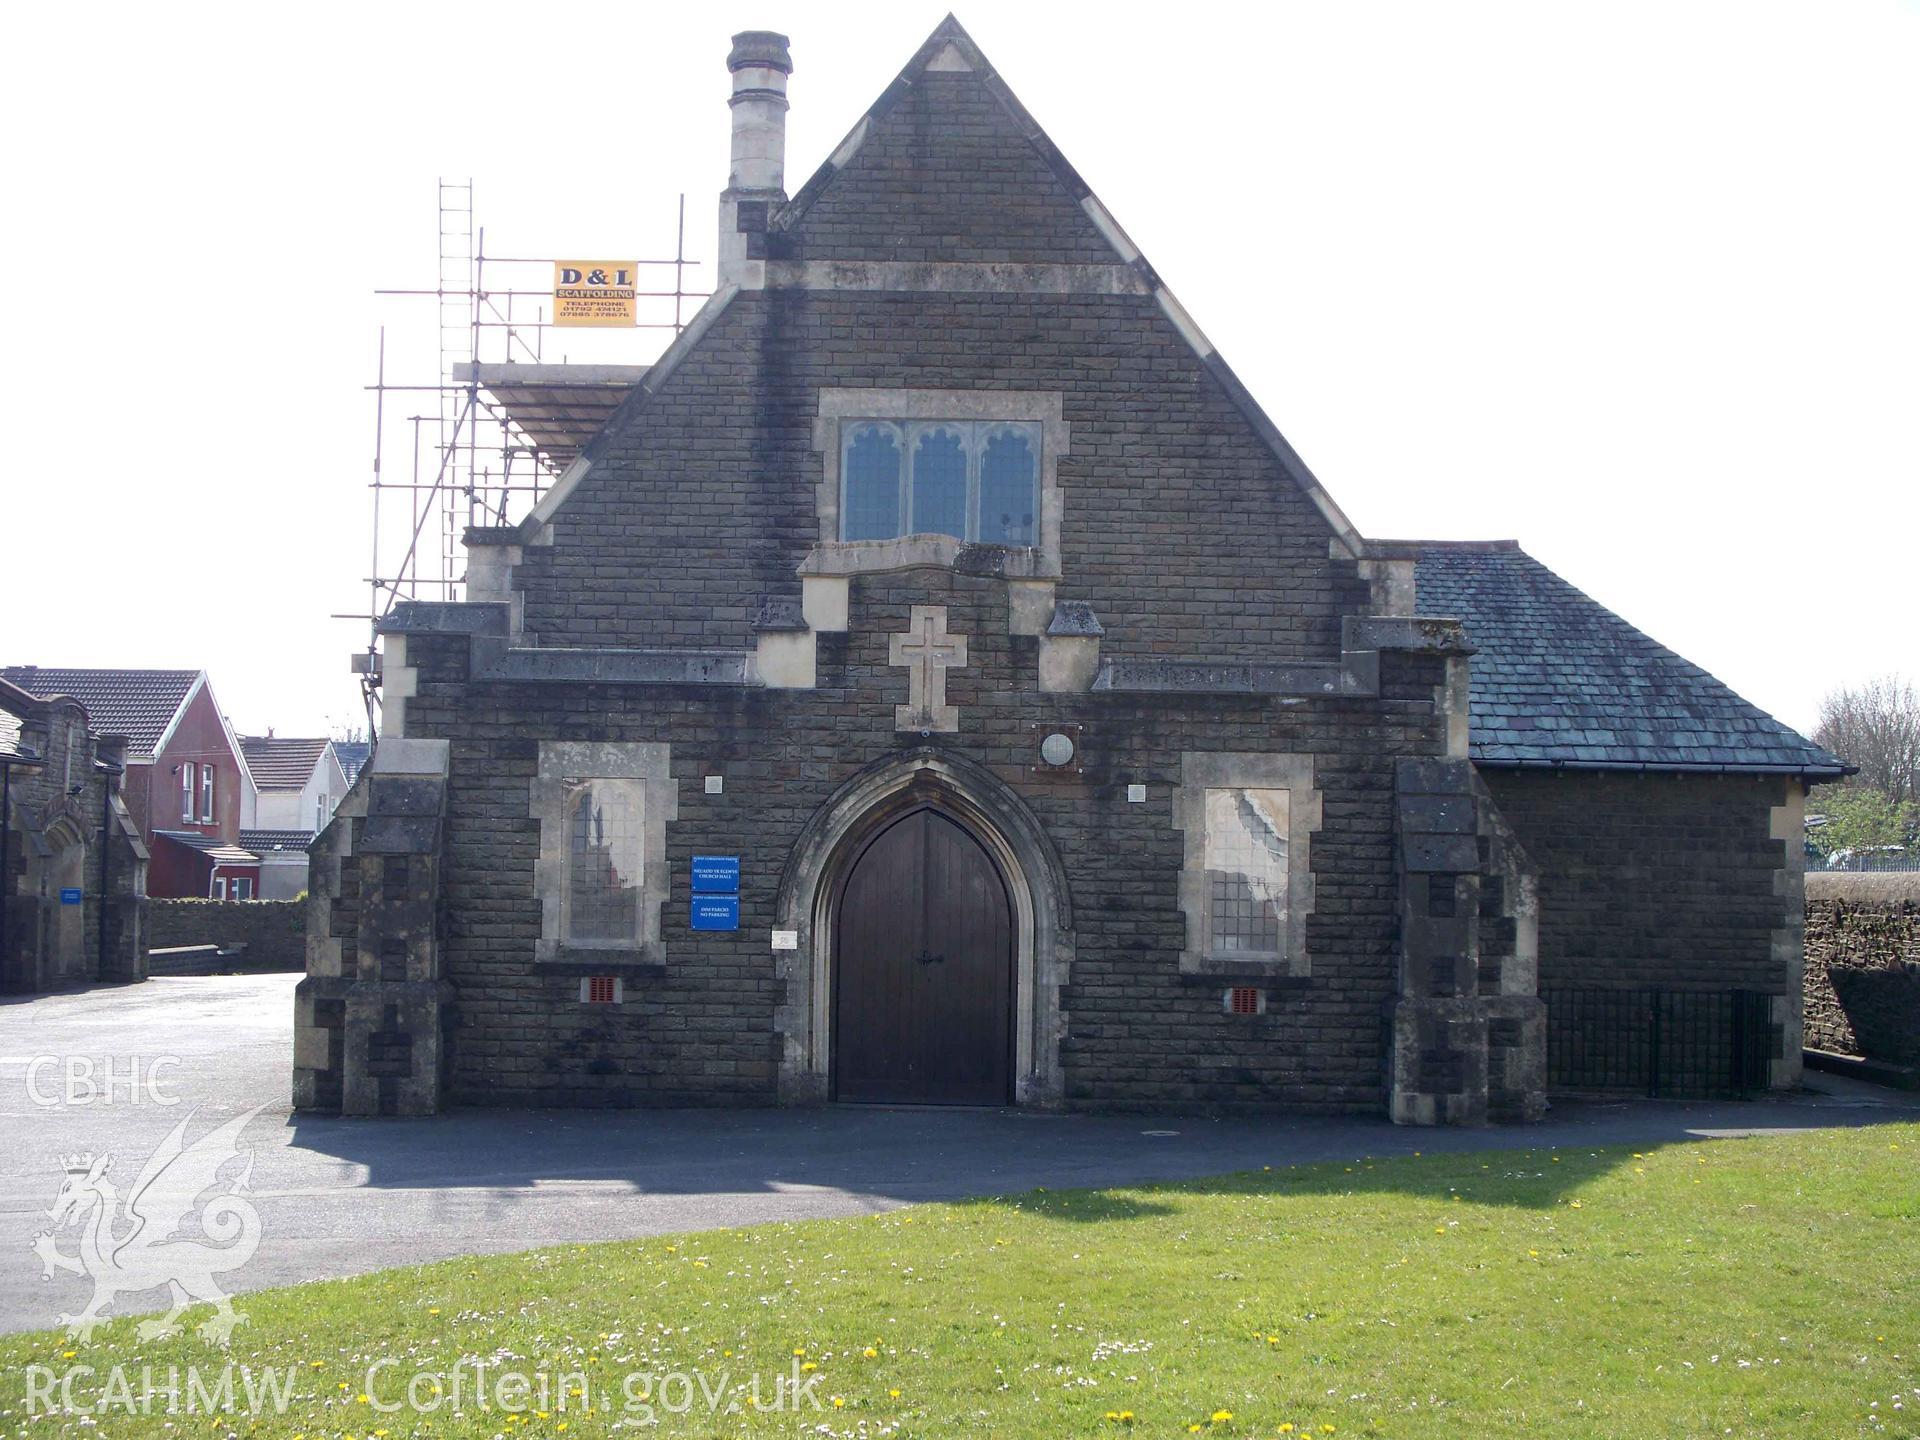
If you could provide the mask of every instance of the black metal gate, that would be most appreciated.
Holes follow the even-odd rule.
[[[1678,991],[1647,988],[1552,988],[1541,991],[1547,1012],[1548,1089],[1565,1092],[1629,1092],[1667,1098],[1745,1098],[1767,1088],[1774,1042],[1770,995],[1751,991]]]

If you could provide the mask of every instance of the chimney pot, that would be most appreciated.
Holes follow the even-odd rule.
[[[754,66],[763,66],[777,69],[786,75],[792,71],[788,37],[769,31],[745,31],[732,36],[732,49],[728,58],[728,70],[735,72]]]

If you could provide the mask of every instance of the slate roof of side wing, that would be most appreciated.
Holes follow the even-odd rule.
[[[1477,651],[1470,663],[1471,754],[1477,764],[1499,768],[1537,767],[1776,773],[1835,779],[1850,767],[1745,700],[1713,676],[1652,639],[1557,575],[1510,541],[1463,544],[1415,541],[1419,612],[1462,619]]]

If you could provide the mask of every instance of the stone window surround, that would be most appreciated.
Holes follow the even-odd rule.
[[[1185,834],[1184,859],[1177,886],[1186,924],[1186,939],[1180,962],[1181,973],[1236,978],[1304,978],[1312,972],[1306,942],[1307,918],[1314,908],[1314,879],[1310,867],[1310,838],[1322,825],[1321,795],[1313,784],[1313,756],[1302,753],[1224,752],[1187,752],[1182,755],[1181,780],[1174,797],[1173,826]],[[1207,790],[1234,787],[1290,791],[1288,831],[1288,909],[1281,958],[1261,957],[1239,960],[1211,954],[1207,945],[1208,889],[1206,869],[1206,828]]]
[[[815,499],[820,538],[815,551],[837,573],[899,569],[899,557],[890,553],[914,537],[880,542],[840,541],[842,426],[845,421],[959,421],[1039,423],[1041,431],[1038,482],[1039,512],[1037,546],[1025,547],[1035,554],[1034,577],[1060,576],[1060,537],[1063,503],[1057,475],[1058,458],[1070,452],[1070,427],[1064,419],[1061,392],[855,388],[821,388],[812,442],[824,461]]]
[[[541,741],[536,777],[530,782],[530,816],[540,822],[540,843],[533,882],[541,903],[541,931],[534,958],[541,963],[664,966],[667,957],[661,931],[661,909],[667,897],[671,876],[666,850],[666,826],[678,818],[678,786],[671,772],[671,747],[665,743]],[[636,941],[596,942],[566,939],[564,926],[569,846],[568,787],[584,780],[637,780],[644,783],[642,890],[640,901],[640,932]]]
[[[1006,540],[986,539],[981,534],[986,474],[986,452],[996,440],[1011,437],[1023,442],[1031,457],[1030,496],[1034,506],[1032,528],[1038,532],[1038,470],[1044,443],[1040,422],[999,420],[983,422],[945,418],[899,419],[864,416],[841,422],[842,520],[846,504],[846,460],[865,430],[875,429],[891,441],[898,460],[895,478],[895,523],[890,534],[862,537],[866,539],[892,539],[915,533],[948,534],[967,543],[1008,545]],[[956,443],[962,460],[960,533],[912,524],[924,503],[920,481],[927,477],[922,469],[923,443],[945,437]],[[1037,548],[1033,543],[1011,548]]]

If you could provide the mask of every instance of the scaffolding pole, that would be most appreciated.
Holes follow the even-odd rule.
[[[437,180],[437,270],[435,287],[381,287],[374,295],[404,303],[430,299],[436,318],[436,370],[432,384],[390,375],[387,324],[380,327],[373,392],[375,402],[368,605],[364,615],[340,616],[368,624],[368,649],[357,665],[367,682],[369,705],[379,680],[376,652],[379,622],[403,599],[459,600],[464,587],[464,533],[467,526],[508,524],[534,506],[565,467],[567,456],[550,451],[482,388],[479,367],[490,360],[541,365],[546,331],[556,327],[544,302],[551,298],[551,257],[489,255],[485,229],[475,224],[473,180]],[[699,264],[685,253],[685,195],[679,198],[673,256],[637,260],[637,266],[672,269],[672,289],[636,290],[636,301],[654,306],[653,317],[636,319],[635,329],[682,331],[686,301],[707,298],[686,288],[690,271]],[[410,427],[411,468],[405,481],[386,473],[387,425],[401,419]],[[391,415],[388,395],[419,394],[419,414]],[[552,410],[535,405],[536,416],[570,414],[558,398]],[[548,267],[537,282],[527,267]],[[519,388],[543,389],[534,378]]]

